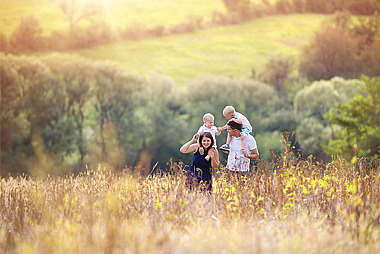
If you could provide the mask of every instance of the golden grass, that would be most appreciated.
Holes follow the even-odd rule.
[[[53,177],[43,180],[21,177],[0,179],[0,251],[20,253],[373,253],[380,248],[380,178],[379,161],[370,162],[363,159],[353,165],[340,158],[326,165],[315,163],[310,160],[294,162],[282,159],[275,164],[259,164],[258,171],[245,178],[228,177],[223,168],[214,173],[213,193],[189,192],[184,185],[185,177],[182,164],[172,163],[170,172],[153,174],[146,178],[127,170],[121,174],[99,168],[76,176]]]

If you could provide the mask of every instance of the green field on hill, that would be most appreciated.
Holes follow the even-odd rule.
[[[251,77],[253,68],[258,75],[271,56],[281,55],[298,57],[301,47],[307,43],[314,32],[329,16],[310,14],[297,14],[291,15],[271,16],[254,20],[245,24],[226,26],[220,26],[185,34],[181,34],[140,40],[134,40],[119,42],[87,49],[67,52],[80,55],[93,60],[108,60],[115,61],[126,67],[134,69],[143,74],[153,71],[161,74],[165,74],[173,78],[176,87],[185,87],[190,82],[200,76],[209,75],[238,78],[244,78]],[[169,26],[189,21],[191,16],[199,16],[204,17],[204,22],[210,21],[213,11],[226,12],[222,0],[179,0],[175,1],[165,0],[124,0],[107,0],[102,2],[104,6],[104,11],[102,15],[96,17],[121,28],[130,27],[132,23],[137,26],[147,27],[157,25]],[[46,34],[53,30],[67,31],[68,24],[56,1],[48,0],[1,0],[0,5],[0,17],[1,32],[9,36],[19,24],[21,17],[32,14],[40,23]],[[87,25],[83,21],[81,25]]]
[[[170,76],[174,79],[176,87],[184,87],[192,80],[200,76],[209,75],[238,78],[251,77],[253,67],[256,73],[260,73],[270,57],[278,55],[293,56],[298,57],[301,47],[307,43],[314,32],[328,16],[307,14],[309,15],[296,15],[274,16],[254,20],[248,23],[239,25],[218,27],[206,30],[201,30],[194,33],[184,34],[134,41],[128,41],[70,52],[95,60],[113,60],[126,67],[132,68],[143,74],[153,71]]]
[[[136,25],[150,26],[159,25],[168,26],[180,23],[185,22],[192,16],[197,16],[204,17],[205,21],[210,20],[214,11],[226,12],[222,0],[209,0],[205,1],[201,0],[110,0],[100,0],[102,7],[102,13],[94,18],[103,20],[110,24],[112,24],[119,28],[123,28],[131,24]],[[52,0],[0,0],[0,22],[1,32],[9,37],[19,24],[23,16],[33,15],[40,23],[44,31],[48,33],[53,30],[67,30],[68,24],[56,1]],[[86,22],[82,22],[81,25],[86,25]]]

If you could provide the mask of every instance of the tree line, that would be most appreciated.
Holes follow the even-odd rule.
[[[40,173],[58,174],[82,170],[87,166],[93,168],[103,162],[115,168],[121,169],[125,166],[136,166],[143,152],[149,155],[149,169],[155,164],[163,169],[170,160],[190,160],[177,151],[181,144],[194,134],[202,123],[202,115],[207,112],[214,113],[216,126],[222,125],[226,122],[221,112],[225,105],[233,105],[251,120],[263,159],[271,160],[269,149],[263,149],[268,144],[274,150],[281,151],[279,132],[294,131],[298,137],[296,145],[304,156],[311,154],[320,159],[328,159],[331,153],[349,157],[355,156],[377,156],[377,146],[379,142],[379,78],[364,78],[360,80],[348,80],[338,77],[293,87],[297,92],[290,90],[279,92],[269,85],[254,79],[231,79],[219,77],[205,77],[194,80],[185,90],[174,89],[172,78],[152,73],[144,76],[110,61],[92,62],[79,56],[56,54],[40,57],[5,55],[1,54],[1,174]],[[220,145],[225,142],[226,132],[216,139]],[[356,144],[358,149],[355,154],[350,150]]]
[[[233,105],[252,121],[262,160],[271,160],[271,151],[281,151],[280,132],[295,132],[294,147],[303,156],[313,155],[318,159],[325,161],[338,154],[349,159],[355,156],[378,156],[379,132],[379,36],[379,26],[375,16],[361,19],[353,25],[347,12],[333,16],[333,21],[322,27],[300,53],[299,76],[294,75],[294,59],[282,56],[275,56],[268,61],[263,72],[256,75],[253,71],[251,79],[231,79],[213,76],[194,79],[186,89],[173,89],[173,81],[170,77],[153,73],[144,76],[110,61],[93,62],[75,55],[54,54],[38,57],[7,54],[1,54],[1,174],[29,172],[34,168],[51,173],[70,172],[83,169],[85,164],[93,168],[100,162],[105,162],[116,168],[139,165],[150,168],[154,165],[164,168],[170,159],[187,161],[188,159],[178,152],[178,147],[194,133],[202,123],[201,117],[208,111],[215,115],[215,123],[220,126],[226,122],[220,111],[227,105]],[[225,142],[226,132],[216,139],[220,145]],[[330,29],[338,29],[342,34],[331,33]]]

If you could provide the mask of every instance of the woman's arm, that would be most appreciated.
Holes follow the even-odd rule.
[[[198,146],[197,144],[191,144],[199,138],[199,134],[197,134],[199,133],[195,134],[191,140],[186,143],[180,148],[180,152],[183,153],[188,153],[195,152]]]
[[[211,166],[213,169],[217,169],[219,165],[219,155],[218,151],[214,148],[213,148],[209,150],[208,155],[210,155],[211,159]]]

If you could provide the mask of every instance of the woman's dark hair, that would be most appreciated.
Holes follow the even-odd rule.
[[[198,140],[199,144],[200,147],[204,147],[202,145],[202,141],[204,137],[210,138],[211,139],[211,143],[208,149],[212,147],[214,145],[214,141],[215,142],[213,137],[211,133],[209,132],[205,132],[201,134]]]

